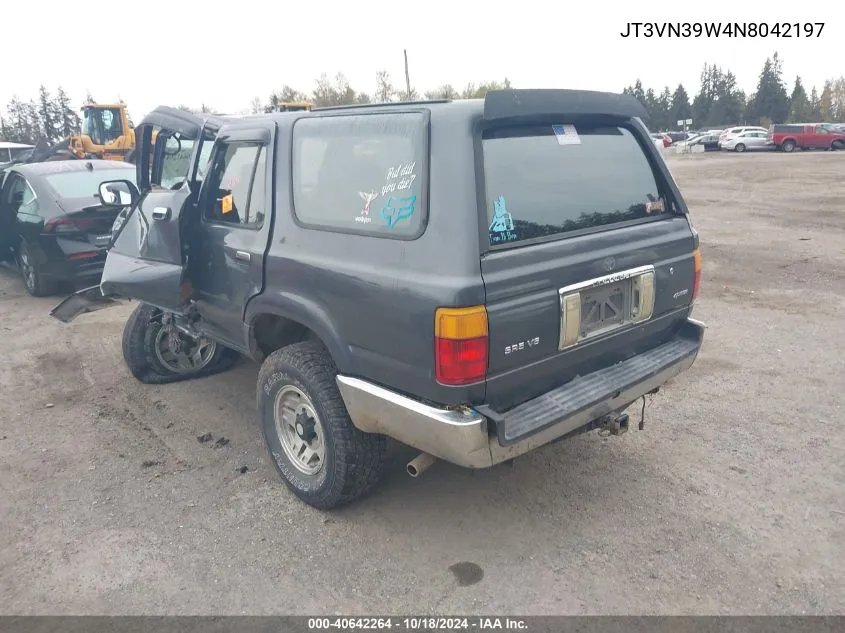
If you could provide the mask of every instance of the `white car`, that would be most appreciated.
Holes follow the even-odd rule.
[[[719,147],[723,150],[742,152],[756,150],[773,149],[768,140],[768,134],[766,131],[750,130],[729,137],[719,143]]]
[[[720,144],[725,142],[729,138],[737,136],[746,132],[764,132],[768,133],[768,129],[758,126],[739,126],[737,127],[728,128],[721,132],[719,139]]]

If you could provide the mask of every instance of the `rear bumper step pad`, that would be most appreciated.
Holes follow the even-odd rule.
[[[561,421],[609,400],[616,398],[619,394],[649,382],[653,377],[667,369],[697,355],[702,342],[702,331],[687,321],[681,333],[667,343],[614,365],[575,379],[557,388],[503,413],[497,412],[487,407],[478,407],[479,412],[495,422],[499,441],[502,446],[512,445]]]

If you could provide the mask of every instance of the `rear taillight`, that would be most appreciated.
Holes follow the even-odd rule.
[[[439,383],[446,385],[462,385],[481,381],[486,378],[488,361],[488,322],[486,309],[483,305],[465,308],[438,308],[435,314],[435,360],[436,378]]]
[[[94,259],[100,255],[100,251],[87,251],[83,252],[79,252],[68,255],[66,259],[73,261],[80,261],[90,259]]]
[[[84,218],[75,220],[65,217],[57,217],[49,220],[45,223],[43,231],[47,233],[76,233],[90,228],[93,224],[93,220]]]
[[[52,218],[45,223],[43,231],[47,233],[65,233],[78,232],[79,229],[75,223],[69,218]]]
[[[694,279],[692,293],[692,301],[695,301],[699,293],[700,287],[702,263],[700,250],[696,249],[693,254],[694,264]]]

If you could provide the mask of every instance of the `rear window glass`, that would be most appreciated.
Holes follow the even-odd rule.
[[[773,132],[786,133],[802,133],[804,129],[802,125],[777,125],[773,126]]]
[[[44,176],[47,182],[61,198],[93,198],[99,194],[99,185],[103,182],[117,180],[128,180],[134,184],[136,181],[134,169],[103,169],[65,172]]]
[[[293,189],[295,214],[301,223],[317,228],[340,230],[383,236],[410,237],[417,234],[421,225],[424,206],[422,177],[424,162],[425,118],[418,113],[382,114],[338,116],[300,119],[294,126],[293,141]]]
[[[510,243],[549,237],[621,222],[657,216],[668,208],[661,196],[652,168],[642,148],[630,130],[620,126],[578,125],[550,125],[514,127],[486,131],[482,140],[490,243],[494,246]]]

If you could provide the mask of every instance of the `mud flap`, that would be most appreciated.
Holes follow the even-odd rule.
[[[51,310],[50,315],[63,323],[69,323],[79,315],[122,304],[124,302],[113,296],[104,296],[99,285],[78,291],[64,299]]]

